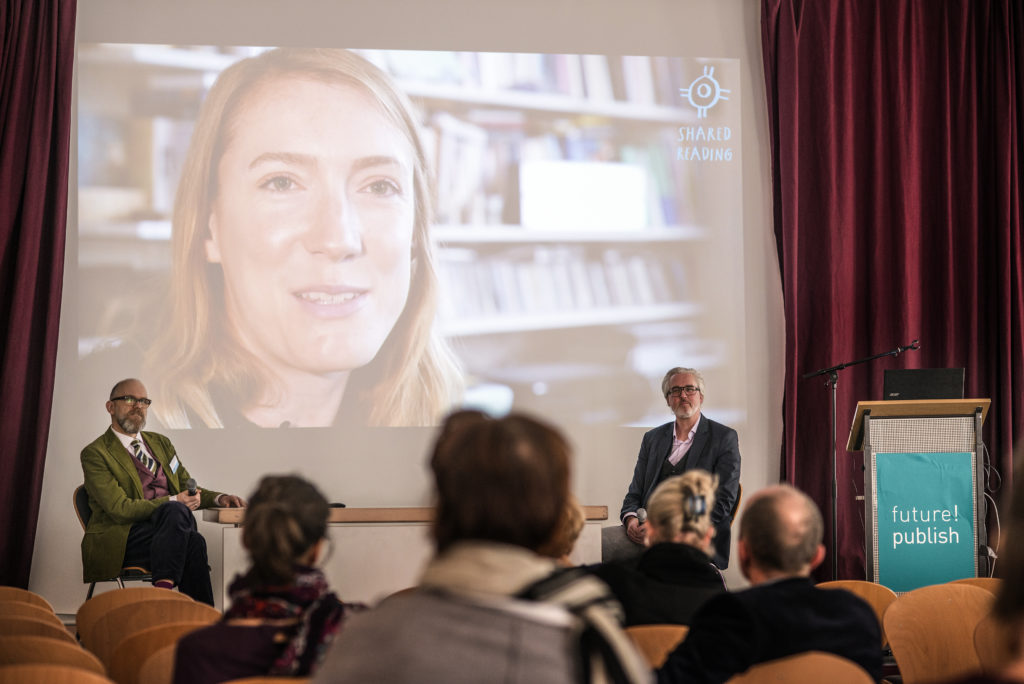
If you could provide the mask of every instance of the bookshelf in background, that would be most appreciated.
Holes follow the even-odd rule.
[[[417,107],[436,182],[434,238],[443,288],[440,322],[474,381],[512,386],[520,407],[571,414],[570,420],[631,423],[658,409],[650,402],[665,358],[698,358],[720,364],[700,321],[709,316],[699,274],[710,258],[706,228],[700,227],[690,166],[674,160],[678,127],[696,124],[695,110],[680,105],[679,88],[690,81],[695,67],[682,58],[356,50],[394,76]],[[86,130],[79,135],[79,261],[86,293],[93,273],[119,271],[163,276],[168,270],[171,202],[196,111],[220,70],[260,48],[199,48],[95,45],[80,47],[80,111]],[[609,379],[617,392],[636,398],[636,415],[614,413],[622,398],[602,402]],[[112,318],[83,308],[82,325]],[[131,318],[123,302],[109,305],[120,319]]]

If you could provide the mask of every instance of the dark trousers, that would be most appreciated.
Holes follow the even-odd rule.
[[[124,565],[138,565],[149,568],[155,581],[164,579],[173,581],[180,591],[198,601],[214,605],[205,538],[198,532],[194,516],[187,506],[177,501],[162,504],[147,520],[133,524],[130,529],[124,559]]]

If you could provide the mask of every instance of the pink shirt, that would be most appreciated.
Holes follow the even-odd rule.
[[[680,441],[674,434],[673,443],[673,448],[667,460],[674,466],[678,465],[688,452],[692,445],[695,433],[700,421],[698,420],[691,429],[688,434],[686,440]]]

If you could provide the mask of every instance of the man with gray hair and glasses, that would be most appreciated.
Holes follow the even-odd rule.
[[[731,540],[730,526],[739,495],[740,457],[736,430],[701,415],[705,386],[702,374],[694,368],[674,367],[665,374],[661,387],[667,405],[674,415],[674,420],[649,431],[643,437],[634,473],[620,512],[621,526],[603,528],[602,537],[602,560],[606,562],[630,559],[640,554],[644,547],[644,526],[638,517],[657,485],[665,479],[693,469],[701,469],[717,475],[719,483],[710,520],[715,528],[713,563],[722,571],[728,566]]]
[[[242,497],[200,489],[179,459],[169,439],[161,434],[142,431],[151,401],[143,384],[138,379],[126,379],[115,384],[105,405],[112,424],[103,434],[82,450],[81,461],[91,514],[81,546],[84,582],[109,580],[119,574],[123,566],[140,566],[150,570],[154,586],[179,589],[193,599],[214,605],[205,540],[198,531],[192,511],[215,506],[245,507]]]
[[[669,656],[657,675],[660,683],[721,683],[757,664],[813,650],[835,654],[859,664],[877,682],[882,676],[881,632],[873,610],[864,600],[842,589],[818,589],[809,575],[824,559],[822,515],[813,501],[804,493],[785,483],[767,488],[751,496],[741,517],[737,550],[741,570],[753,587],[739,592],[718,594],[698,608],[685,639]]]

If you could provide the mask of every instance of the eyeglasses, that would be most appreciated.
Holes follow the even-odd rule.
[[[685,386],[675,386],[669,389],[666,396],[679,397],[684,394],[687,396],[691,396],[700,391],[699,387],[691,385]]]
[[[128,395],[117,397],[111,398],[111,401],[119,401],[123,402],[129,407],[133,406],[137,403],[144,407],[150,407],[152,400],[148,398],[139,398]]]

